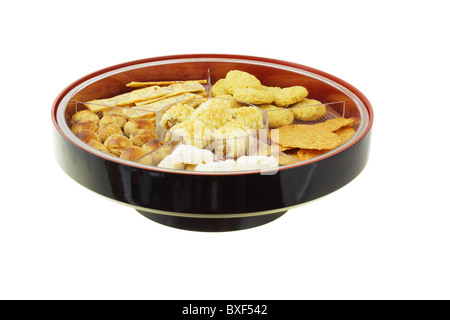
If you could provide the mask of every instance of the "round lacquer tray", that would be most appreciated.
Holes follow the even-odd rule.
[[[364,168],[368,159],[373,113],[370,103],[364,95],[351,85],[336,77],[321,71],[295,63],[259,57],[218,54],[192,54],[149,58],[109,67],[92,73],[74,82],[61,92],[53,104],[52,111],[56,157],[60,166],[71,178],[92,191],[133,208],[148,218],[162,224],[182,229],[202,231],[227,231],[243,229],[262,225],[280,217],[289,209],[319,198],[341,188],[355,178]],[[256,76],[266,86],[286,87],[299,85],[308,88],[309,95],[327,105],[328,111],[325,119],[339,117],[354,118],[355,134],[346,142],[334,149],[304,161],[299,161],[280,151],[280,155],[290,160],[276,168],[227,172],[202,172],[170,169],[121,159],[97,150],[80,140],[70,129],[71,116],[82,108],[82,102],[111,97],[130,91],[125,84],[135,81],[156,81],[208,79],[207,90],[231,70],[241,70]]]

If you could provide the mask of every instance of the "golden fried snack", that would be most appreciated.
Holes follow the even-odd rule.
[[[253,75],[249,73],[242,71],[236,70],[232,70],[227,73],[225,78],[224,85],[225,89],[228,93],[233,95],[237,89],[243,88],[247,88],[262,89],[261,82]]]
[[[284,108],[269,104],[265,104],[267,105],[260,105],[259,108],[266,112],[269,120],[269,127],[272,128],[279,128],[279,127],[291,125],[294,121],[294,116],[293,112],[289,109]]]
[[[240,121],[248,128],[257,131],[262,128],[263,128],[263,116],[262,112],[258,108],[248,106],[250,107],[243,107],[235,109],[232,110],[234,110],[235,118],[234,116],[235,121]]]
[[[87,130],[91,130],[95,132],[98,130],[98,126],[97,123],[91,120],[86,120],[84,121],[78,121],[74,123],[71,127],[71,131],[75,134],[79,133],[80,131]]]
[[[300,161],[305,161],[323,154],[329,151],[331,151],[326,149],[321,150],[311,149],[300,149],[297,151],[297,155],[296,159],[297,159]]]
[[[274,101],[275,105],[281,107],[285,107],[298,102],[304,99],[308,94],[308,92],[306,88],[301,86],[291,86],[293,87],[288,87],[278,90],[274,93]]]
[[[339,137],[341,141],[341,145],[342,144],[349,140],[355,133],[356,132],[354,128],[350,127],[343,127],[339,129],[335,131],[334,131]]]
[[[176,143],[176,142],[164,144],[162,144],[157,140],[152,140],[143,145],[142,149],[147,152],[151,152],[152,161],[152,165],[153,165],[157,166],[165,157],[171,153],[173,148]]]
[[[142,147],[142,149],[148,153],[153,151],[162,146],[162,143],[157,139],[152,139],[154,140],[147,141]]]
[[[212,97],[222,96],[223,95],[227,95],[228,93],[228,92],[225,87],[225,79],[223,78],[221,79],[220,79],[211,87],[211,91]]]
[[[102,143],[95,140],[89,140],[91,141],[87,142],[88,145],[96,149],[105,153],[110,154],[109,150],[105,147]]]
[[[308,149],[316,149],[320,150],[325,149],[333,149],[340,145],[341,140],[335,133],[325,127],[321,127],[317,125],[291,125],[272,130],[271,135],[271,139],[275,142],[284,147]]]
[[[101,126],[105,124],[115,123],[116,124],[122,129],[127,122],[127,118],[122,115],[120,115],[111,113],[103,116],[100,121],[99,126]]]
[[[238,88],[240,89],[236,89],[233,95],[234,99],[248,103],[255,104],[269,104],[273,102],[274,96],[270,91],[261,89],[247,88]]]
[[[179,137],[183,137],[183,141],[187,144],[202,148],[209,144],[209,142],[212,138],[212,127],[210,127],[198,119],[191,118],[174,126],[169,130],[172,134],[167,135],[165,141],[169,141],[170,139],[174,139],[178,140]]]
[[[155,116],[157,111],[161,110],[165,107],[171,104],[181,101],[189,99],[200,98],[204,98],[200,95],[189,93],[185,93],[177,95],[168,97],[164,97],[158,100],[154,100],[151,102],[145,102],[145,104],[138,104],[134,107],[129,108],[122,111],[125,116],[130,119],[145,118],[151,118]]]
[[[143,129],[142,130],[138,130],[130,134],[129,138],[133,145],[140,147],[141,147],[147,142],[154,139],[157,139],[157,135],[156,135],[155,131],[151,130]]]
[[[294,114],[295,118],[304,121],[314,121],[319,119],[325,115],[327,111],[326,109],[326,105],[322,104],[319,100],[305,98],[302,100],[294,104],[290,107],[293,114]]]
[[[233,110],[231,107],[231,103],[226,99],[212,99],[205,102],[201,105],[191,114],[191,118],[198,120],[205,124],[210,130],[215,130],[219,128],[229,122],[233,119]]]
[[[197,164],[185,164],[184,170],[189,171],[195,171],[195,169],[197,166]]]
[[[102,142],[98,135],[94,131],[90,130],[83,130],[77,133],[76,132],[76,136],[82,140],[83,142],[87,143],[92,140],[93,140],[97,141],[101,143]]]
[[[99,116],[95,113],[89,110],[83,110],[76,112],[72,117],[72,119],[73,123],[87,121],[92,121],[98,125],[100,120]]]
[[[105,142],[110,136],[115,135],[123,135],[123,133],[120,127],[115,123],[107,123],[103,125],[98,129],[98,137],[102,140],[100,141]]]
[[[242,121],[238,120],[233,120],[213,132],[213,136],[214,140],[212,143],[216,154],[225,155],[233,157],[236,157],[244,154],[248,146],[249,139],[252,132]]]
[[[133,144],[128,138],[123,135],[118,134],[114,134],[107,138],[104,144],[110,153],[119,157],[125,149],[133,145]]]
[[[99,118],[105,117],[104,116],[112,114],[117,115],[123,115],[123,110],[127,110],[127,108],[119,107],[111,107],[98,112],[98,114],[99,114],[103,115]]]
[[[192,92],[203,93],[206,91],[202,84],[195,81],[184,81],[186,82],[174,83],[168,86],[154,86],[146,87],[112,97],[113,98],[91,100],[84,104],[92,111],[96,112],[104,110],[110,107],[117,106],[122,107],[134,104],[147,104],[158,100]]]
[[[129,137],[132,133],[136,131],[145,129],[148,130],[154,130],[155,128],[153,123],[151,119],[141,118],[143,119],[132,119],[130,120],[124,125],[123,130],[125,135]]]
[[[214,98],[219,99],[223,99],[227,100],[230,104],[231,108],[238,108],[243,106],[244,104],[239,102],[232,97],[234,96],[227,94],[223,95],[219,95]]]
[[[276,93],[280,90],[281,90],[281,87],[280,87],[264,86],[263,84],[262,89],[270,92],[274,95]]]
[[[354,123],[355,119],[353,118],[346,118],[341,117],[337,118],[331,119],[321,123],[316,124],[315,126],[319,127],[324,128],[333,132],[343,127],[351,126]]]
[[[171,107],[165,112],[160,121],[161,126],[168,130],[175,125],[179,123],[187,120],[195,110],[192,106],[186,103],[177,103]]]
[[[121,159],[132,161],[135,161],[142,164],[150,165],[152,162],[152,157],[146,154],[148,153],[141,148],[136,146],[130,146],[123,151],[120,156],[120,160]]]

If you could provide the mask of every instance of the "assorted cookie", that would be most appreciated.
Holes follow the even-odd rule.
[[[72,115],[70,126],[73,133],[81,140],[93,148],[125,160],[167,168],[196,171],[232,171],[256,168],[274,167],[274,156],[283,154],[298,161],[305,161],[321,155],[343,144],[355,134],[356,120],[339,117],[327,118],[327,105],[311,97],[306,87],[299,85],[287,87],[266,86],[255,76],[242,70],[231,70],[222,78],[217,80],[211,87],[210,94],[206,90],[207,80],[179,81],[132,82],[125,85],[133,90],[112,97],[92,100],[83,103],[85,108]],[[255,139],[260,139],[259,135],[264,126],[263,119],[267,114],[266,146],[257,150],[255,155],[249,155],[250,145],[248,137],[256,132]],[[190,156],[179,154],[183,150],[191,152],[193,148],[214,153],[215,158],[206,162],[194,162],[185,160]],[[167,131],[164,137],[159,137],[156,133],[156,113],[161,114],[158,124]],[[276,160],[277,166],[292,163],[288,158]],[[191,147],[178,150],[180,146],[172,143],[176,139],[184,145]]]

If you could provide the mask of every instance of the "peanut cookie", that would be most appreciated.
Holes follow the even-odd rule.
[[[273,102],[273,95],[271,92],[264,90],[260,89],[248,88],[240,88],[235,90],[233,97],[234,98],[240,101],[253,104],[269,104]]]
[[[291,106],[291,109],[296,119],[307,121],[314,121],[319,119],[326,114],[326,106],[317,100],[304,98],[304,99],[300,101]]]
[[[308,92],[306,88],[301,86],[291,86],[293,87],[289,87],[281,89],[276,91],[274,95],[274,102],[276,106],[283,107],[289,106],[302,100],[308,95]]]
[[[287,109],[269,104],[264,104],[266,105],[260,105],[259,108],[260,108],[264,111],[266,111],[269,121],[269,127],[272,128],[278,128],[283,126],[287,126],[292,124],[294,120],[294,115],[290,109]]]
[[[230,94],[234,94],[235,91],[240,88],[245,88],[262,89],[261,82],[253,75],[243,71],[235,70],[230,70],[227,74],[225,78],[224,84],[226,91]]]

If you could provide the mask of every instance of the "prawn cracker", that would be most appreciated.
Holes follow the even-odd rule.
[[[279,128],[278,137],[276,142],[282,146],[286,147],[308,149],[316,149],[320,150],[325,149],[332,149],[340,145],[341,141],[338,135],[334,133],[326,127],[315,125],[292,125]],[[272,139],[274,139],[274,135],[272,135]]]
[[[321,127],[333,132],[343,127],[348,126],[354,123],[354,119],[352,118],[346,118],[338,117],[340,118],[336,118],[325,121],[326,122],[316,124],[315,126]]]
[[[311,149],[299,149],[296,154],[296,159],[300,160],[298,161],[303,161],[308,160],[315,157],[319,156],[329,151],[330,150],[325,149],[321,150]]]
[[[335,131],[335,132],[339,137],[341,141],[341,145],[342,144],[349,140],[355,133],[356,132],[354,128],[350,127],[343,127]]]

